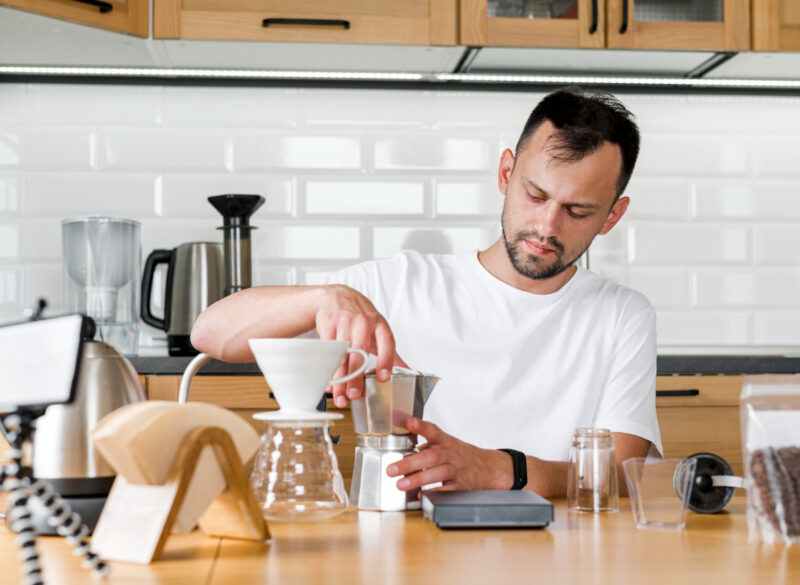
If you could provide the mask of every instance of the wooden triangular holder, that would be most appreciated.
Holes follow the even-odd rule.
[[[211,447],[227,484],[227,489],[212,502],[199,519],[199,527],[209,536],[263,541],[269,538],[269,532],[235,446],[228,432],[219,427],[203,426],[187,432],[175,458],[167,481],[162,485],[131,484],[118,474],[92,538],[92,549],[105,560],[127,561],[148,564],[159,557],[183,504],[197,465],[206,447]]]

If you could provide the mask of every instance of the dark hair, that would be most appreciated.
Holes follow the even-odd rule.
[[[534,108],[523,129],[516,147],[517,153],[524,149],[529,139],[547,119],[557,128],[548,146],[548,151],[554,159],[562,161],[578,161],[600,148],[605,141],[619,145],[623,157],[617,184],[617,198],[623,193],[632,174],[639,151],[640,135],[632,113],[615,97],[607,92],[596,90],[587,90],[577,87],[567,87],[549,94]]]

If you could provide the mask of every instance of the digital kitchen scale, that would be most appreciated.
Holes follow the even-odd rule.
[[[440,528],[544,528],[554,519],[552,503],[534,493],[522,490],[518,491],[487,490],[489,491],[433,491],[422,494],[422,508],[424,517],[430,519]]]

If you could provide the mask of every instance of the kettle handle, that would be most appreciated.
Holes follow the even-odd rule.
[[[158,329],[167,331],[167,311],[166,306],[170,301],[169,295],[165,295],[165,319],[160,319],[154,316],[150,310],[153,277],[157,264],[170,264],[173,253],[172,250],[157,249],[152,251],[147,257],[143,274],[141,288],[141,299],[140,316],[144,322]]]
[[[190,385],[194,376],[199,369],[212,357],[207,354],[200,353],[190,361],[183,373],[180,384],[178,398],[178,403],[182,404],[188,401]]]

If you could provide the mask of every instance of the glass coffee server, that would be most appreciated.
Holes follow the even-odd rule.
[[[460,37],[462,44],[473,46],[555,47],[640,49],[733,51],[750,49],[750,13],[748,3],[737,0],[461,0],[460,23]]]

